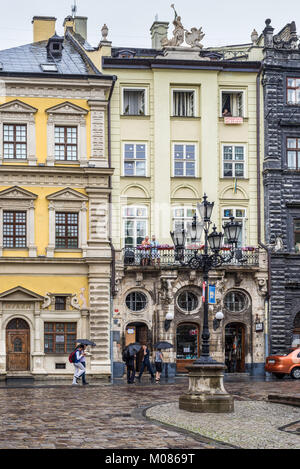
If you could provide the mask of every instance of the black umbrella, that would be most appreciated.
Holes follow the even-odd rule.
[[[96,346],[96,343],[91,341],[87,339],[77,339],[76,342],[78,342],[84,345]]]
[[[159,349],[166,349],[173,348],[173,345],[171,343],[164,341],[160,341],[162,342],[158,342],[152,347]]]
[[[139,352],[142,346],[141,344],[137,343],[132,343],[127,346],[129,351],[130,356],[131,355],[135,355],[138,351]]]

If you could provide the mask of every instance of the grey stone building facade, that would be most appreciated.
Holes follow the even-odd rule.
[[[265,44],[263,66],[263,76],[265,127],[265,151],[263,176],[264,186],[265,216],[266,225],[265,230],[266,240],[270,250],[270,341],[270,353],[284,353],[290,349],[300,345],[300,47],[294,22],[286,25],[278,34],[274,35],[274,30],[270,20],[266,20],[266,26],[264,30]]]

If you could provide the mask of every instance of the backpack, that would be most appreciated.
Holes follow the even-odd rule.
[[[125,362],[127,362],[130,357],[129,350],[128,348],[125,348],[123,352],[122,359]]]
[[[75,363],[75,358],[76,350],[74,350],[74,351],[70,353],[69,358],[69,362],[71,363]]]

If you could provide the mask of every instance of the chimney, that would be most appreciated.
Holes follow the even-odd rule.
[[[33,28],[33,42],[45,41],[52,37],[55,33],[56,18],[54,17],[34,16],[32,20]]]
[[[87,39],[87,24],[88,18],[86,17],[81,16],[77,16],[74,18],[75,26],[75,31],[76,33],[81,35],[86,41]]]
[[[167,38],[168,33],[168,29],[169,23],[167,22],[158,21],[158,19],[156,18],[150,29],[152,42],[152,48],[155,49],[162,49],[161,42],[162,38]]]
[[[67,29],[70,28],[74,31],[75,25],[74,18],[71,16],[67,16],[64,20],[63,25],[64,29],[64,33],[66,33]]]

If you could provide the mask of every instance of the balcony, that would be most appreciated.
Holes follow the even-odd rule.
[[[128,247],[123,249],[123,257],[124,267],[140,267],[148,269],[153,268],[159,268],[182,267],[180,261],[176,260],[174,247],[148,248],[138,246],[136,247]],[[259,266],[259,249],[252,247],[246,247],[242,248],[234,248],[234,257],[229,262],[224,264],[222,268],[227,267],[225,266],[234,267],[233,266],[246,268]],[[198,248],[185,249],[184,256],[184,261],[188,262],[194,255],[196,251],[199,254],[203,253],[203,246],[196,247]],[[229,248],[224,247],[221,252],[222,257],[229,257]]]

